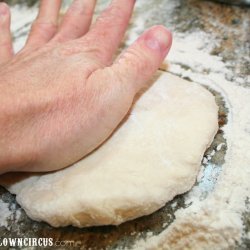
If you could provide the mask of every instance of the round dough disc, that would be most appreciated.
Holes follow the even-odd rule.
[[[71,225],[82,227],[97,225],[119,224],[125,221],[154,212],[163,206],[176,195],[185,192],[191,188],[194,183],[199,170],[204,152],[211,142],[218,128],[218,109],[213,95],[198,84],[189,82],[168,73],[158,73],[152,85],[137,97],[133,107],[127,117],[111,137],[100,147],[82,160],[72,166],[56,172],[43,174],[33,174],[17,176],[16,180],[3,177],[0,181],[9,191],[15,194],[18,202],[32,219],[39,221],[45,221],[55,227]]]

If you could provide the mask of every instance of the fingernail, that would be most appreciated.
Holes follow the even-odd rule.
[[[158,50],[163,54],[165,54],[169,49],[171,45],[171,39],[172,41],[171,34],[165,27],[161,26],[154,28],[150,31],[146,38],[146,44],[149,48],[154,50]]]
[[[6,15],[8,12],[8,7],[5,3],[1,2],[0,5],[0,15]]]

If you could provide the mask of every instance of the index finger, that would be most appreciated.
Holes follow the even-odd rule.
[[[88,34],[81,39],[87,39],[91,45],[97,49],[99,53],[99,58],[103,64],[109,64],[113,57],[113,55],[117,49],[123,37],[129,22],[133,9],[136,0],[113,0],[110,5],[99,17],[94,25],[90,30]]]

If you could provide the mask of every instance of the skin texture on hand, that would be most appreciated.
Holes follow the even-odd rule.
[[[124,117],[130,108],[135,95],[153,75],[163,61],[171,46],[171,33],[162,26],[155,26],[148,30],[113,62],[113,56],[123,37],[136,0],[113,0],[110,5],[100,16],[94,25],[90,27],[96,0],[75,0],[68,10],[59,26],[57,24],[58,15],[61,4],[61,0],[41,0],[39,14],[33,25],[25,47],[14,56],[10,31],[10,11],[6,3],[0,3],[0,149],[0,173],[15,171],[51,171],[66,167],[79,160],[96,148],[108,138]]]

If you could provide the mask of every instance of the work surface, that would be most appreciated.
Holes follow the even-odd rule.
[[[206,85],[209,90],[216,96],[216,100],[220,108],[219,113],[219,119],[220,129],[213,143],[206,153],[203,162],[203,170],[196,184],[196,190],[199,190],[199,199],[203,201],[214,191],[224,169],[225,158],[228,150],[228,142],[223,136],[223,126],[227,124],[229,117],[230,98],[228,98],[224,91],[220,92],[220,81],[225,81],[228,88],[237,86],[249,90],[250,61],[249,57],[250,41],[250,9],[224,5],[207,1],[201,1],[189,0],[185,1],[177,0],[142,0],[137,1],[135,13],[130,25],[128,33],[122,47],[128,46],[140,34],[147,28],[156,24],[163,24],[174,32],[174,44],[169,57],[169,66],[161,66],[163,71],[167,70],[189,80],[193,80]],[[83,249],[102,249],[131,248],[140,239],[147,238],[152,235],[158,235],[175,222],[175,211],[192,206],[192,202],[188,204],[189,193],[177,197],[160,210],[153,214],[121,225],[117,227],[100,227],[81,229],[71,227],[63,228],[53,228],[44,223],[35,222],[29,219],[15,201],[15,197],[0,187],[0,208],[3,207],[3,202],[8,204],[8,211],[0,211],[0,237],[47,237],[62,241],[70,240]],[[17,48],[21,46],[28,29],[28,25],[35,13],[25,8],[21,10],[16,5],[13,10],[15,15],[13,19],[15,23],[13,27]],[[246,208],[242,213],[243,222],[246,226],[244,230],[250,232],[250,213],[247,209],[247,199]],[[250,249],[250,240],[246,238],[233,249]],[[104,8],[108,1],[103,0],[98,3],[97,12]],[[17,20],[21,17],[22,21]]]

